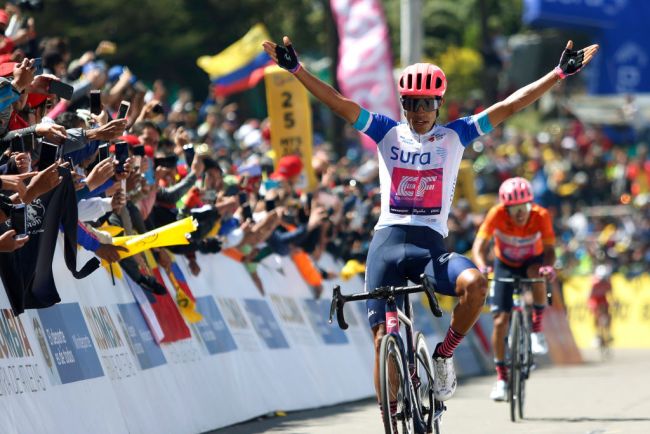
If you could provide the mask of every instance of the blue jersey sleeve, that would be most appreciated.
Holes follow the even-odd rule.
[[[354,128],[372,138],[376,143],[380,143],[388,132],[399,123],[383,115],[375,113],[371,113],[361,107],[361,111],[357,120],[354,124]]]
[[[96,238],[94,234],[87,230],[83,223],[78,222],[77,227],[77,241],[84,249],[95,252],[101,245],[100,241]]]
[[[491,132],[493,128],[486,113],[482,111],[480,114],[461,118],[451,122],[444,127],[454,130],[458,135],[463,146],[466,146],[479,136]]]

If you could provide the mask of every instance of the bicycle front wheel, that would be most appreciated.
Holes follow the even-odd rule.
[[[443,407],[439,405],[436,405],[433,394],[434,372],[433,362],[430,354],[423,334],[418,331],[415,341],[416,357],[417,387],[414,387],[418,396],[421,419],[427,428],[431,426],[434,434],[440,434],[440,427],[441,411],[435,411],[439,408]]]
[[[402,353],[397,338],[392,335],[385,335],[382,339],[380,349],[379,369],[380,379],[380,395],[383,421],[386,434],[409,434],[413,432],[412,414],[408,404],[408,391],[404,388],[406,375],[408,375],[403,362]]]
[[[517,311],[513,311],[511,321],[508,346],[510,359],[509,366],[508,396],[510,405],[510,418],[512,422],[516,421],[516,417],[519,394],[519,389],[521,374],[521,356],[520,352],[521,326],[521,314]]]

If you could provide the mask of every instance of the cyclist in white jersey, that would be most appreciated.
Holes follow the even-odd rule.
[[[408,66],[397,81],[406,123],[400,123],[385,116],[369,112],[308,72],[300,63],[289,38],[285,36],[281,45],[268,41],[263,42],[264,49],[279,66],[291,72],[316,98],[377,143],[380,172],[381,212],[369,250],[366,269],[366,288],[370,290],[386,285],[404,285],[408,279],[418,283],[421,272],[435,276],[437,292],[459,297],[445,339],[436,346],[433,357],[435,365],[434,389],[437,400],[447,400],[453,395],[457,384],[451,354],[476,321],[484,304],[487,291],[487,281],[470,260],[462,255],[447,252],[443,242],[448,233],[447,222],[461,159],[465,147],[477,137],[490,131],[509,117],[537,100],[558,81],[577,72],[590,61],[598,49],[597,44],[574,51],[572,40],[568,42],[557,67],[536,81],[520,89],[477,115],[459,119],[443,126],[436,124],[439,108],[443,103],[447,82],[444,73],[435,65],[421,63]],[[379,345],[385,333],[385,302],[368,301],[368,317],[374,335],[375,351],[374,385],[379,398]]]

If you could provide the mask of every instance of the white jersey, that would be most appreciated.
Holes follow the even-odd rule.
[[[427,134],[419,135],[413,131],[407,123],[399,123],[385,116],[369,112],[363,109],[353,127],[374,139],[378,146],[379,172],[381,195],[381,213],[375,229],[396,225],[413,225],[430,227],[446,238],[448,231],[447,221],[453,197],[460,164],[465,147],[479,136],[490,132],[492,128],[486,113],[473,116],[461,118],[443,126],[436,125]]]

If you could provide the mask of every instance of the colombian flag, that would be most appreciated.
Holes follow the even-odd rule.
[[[263,24],[256,24],[243,37],[218,54],[211,56],[203,56],[197,59],[197,65],[210,75],[217,96],[226,96],[252,88],[263,78],[264,67],[273,63],[272,59],[265,53],[262,47],[263,40],[270,40],[267,30]]]

